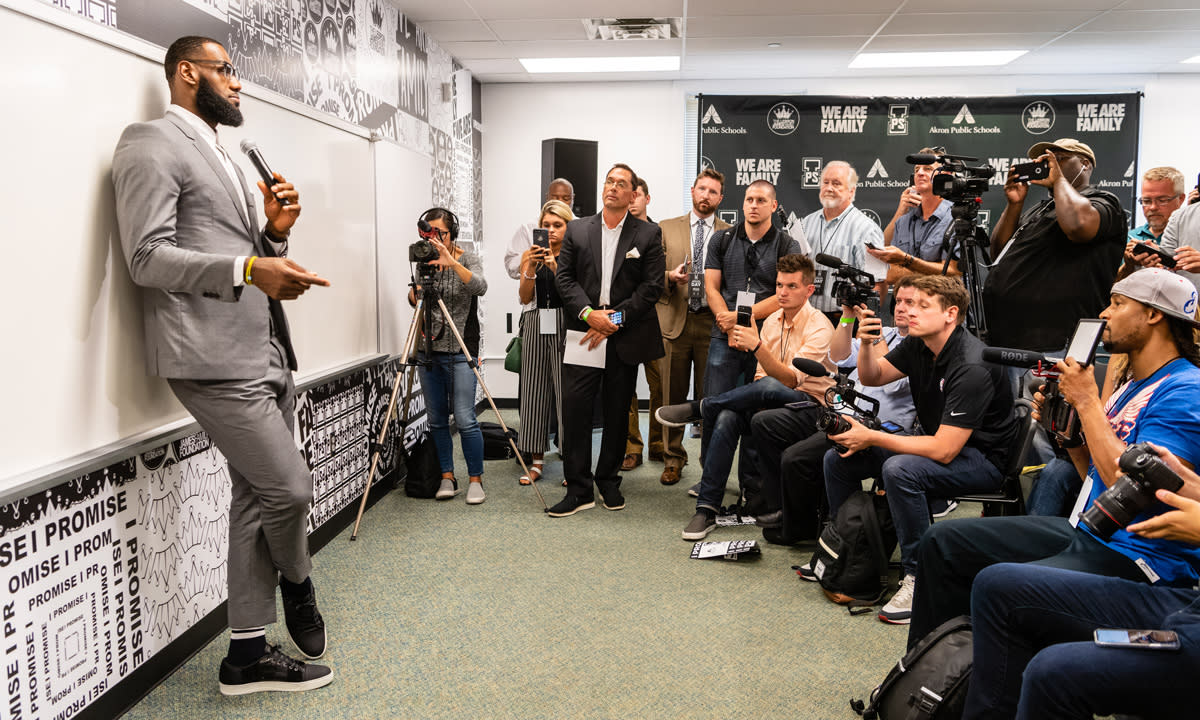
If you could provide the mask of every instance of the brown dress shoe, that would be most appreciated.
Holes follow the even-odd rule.
[[[660,483],[664,485],[672,485],[677,483],[680,478],[680,468],[675,466],[666,466],[660,477]]]
[[[641,455],[630,454],[626,454],[621,465],[621,471],[631,471],[642,464],[643,462]]]

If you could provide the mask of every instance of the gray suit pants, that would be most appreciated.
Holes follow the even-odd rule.
[[[314,490],[310,471],[295,442],[293,433],[295,390],[282,346],[273,337],[270,344],[270,363],[266,375],[260,379],[221,381],[168,380],[174,394],[202,427],[228,461],[232,487],[229,517],[228,594],[228,618],[231,629],[261,627],[276,622],[276,589],[280,573],[290,581],[301,582],[311,574],[311,560],[308,552],[307,517]]]

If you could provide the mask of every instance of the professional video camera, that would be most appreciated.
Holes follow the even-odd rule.
[[[1156,490],[1161,489],[1176,493],[1182,486],[1184,481],[1160,459],[1148,443],[1138,443],[1128,447],[1119,457],[1118,464],[1123,473],[1114,484],[1098,496],[1090,508],[1079,513],[1080,523],[1104,540],[1109,539],[1116,531],[1125,527],[1154,501]]]
[[[926,153],[911,154],[905,157],[907,162],[914,165],[941,164],[931,179],[932,192],[952,202],[952,220],[943,237],[942,255],[946,258],[942,273],[947,275],[951,258],[956,260],[970,298],[966,321],[968,330],[986,342],[987,330],[982,291],[983,268],[987,264],[990,242],[985,232],[978,225],[978,213],[983,193],[989,189],[989,179],[997,172],[990,166],[969,166],[965,163],[978,160],[970,156],[946,154],[944,148],[935,148],[938,154]]]
[[[850,306],[865,305],[873,311],[878,312],[880,307],[878,295],[874,290],[875,280],[871,274],[847,264],[838,257],[819,252],[814,258],[818,263],[833,269],[835,279],[832,289],[833,298],[842,305]]]
[[[1042,389],[1043,399],[1040,410],[1040,424],[1047,432],[1056,437],[1064,448],[1079,447],[1084,441],[1081,431],[1081,423],[1075,410],[1060,393],[1058,381],[1061,375],[1054,367],[1062,359],[1022,350],[992,347],[983,349],[982,357],[985,361],[1011,366],[1033,368],[1032,375],[1046,380]],[[1088,366],[1092,364],[1106,321],[1101,319],[1081,319],[1063,357],[1072,357],[1081,365]]]
[[[997,171],[989,165],[967,166],[966,162],[976,162],[978,158],[962,155],[945,154],[942,148],[942,154],[921,153],[908,155],[905,160],[912,165],[930,165],[936,162],[941,165],[931,179],[932,192],[955,203],[971,203],[977,205],[982,194],[989,189],[989,180]]]
[[[837,373],[835,377],[835,385],[825,391],[826,406],[822,408],[816,424],[818,431],[824,432],[828,435],[838,435],[851,429],[850,423],[841,414],[850,414],[859,422],[868,428],[893,433],[901,431],[900,426],[888,421],[881,421],[878,416],[879,400],[856,391],[855,384],[846,373]],[[793,358],[792,363],[795,368],[808,375],[819,377],[828,377],[829,373],[821,363],[804,358]],[[846,452],[846,447],[835,445],[839,452]]]

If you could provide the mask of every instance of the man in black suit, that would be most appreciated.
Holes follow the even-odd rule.
[[[568,495],[547,512],[553,517],[563,517],[594,507],[593,480],[600,491],[605,509],[618,510],[625,507],[618,474],[627,442],[627,411],[635,388],[637,365],[662,358],[664,351],[655,305],[663,290],[665,263],[659,226],[638,219],[628,212],[639,180],[630,167],[617,163],[607,174],[603,190],[603,211],[597,215],[569,222],[558,259],[557,285],[563,301],[568,330],[586,332],[580,342],[594,349],[606,340],[604,368],[563,364],[563,456]],[[591,469],[591,414],[598,393],[602,393],[604,427],[600,452],[594,475]],[[613,323],[613,314],[620,312],[619,322]]]

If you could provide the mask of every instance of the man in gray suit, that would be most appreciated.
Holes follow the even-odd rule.
[[[260,231],[256,226],[254,200],[242,174],[218,142],[217,125],[241,125],[238,75],[221,43],[206,37],[183,37],[172,44],[163,60],[172,102],[162,119],[126,127],[114,154],[113,169],[121,241],[132,278],[142,289],[147,372],[166,379],[175,394],[228,460],[232,489],[229,516],[228,615],[231,632],[230,651],[220,667],[220,692],[231,696],[267,690],[307,690],[328,684],[333,679],[329,667],[297,661],[266,643],[265,626],[275,621],[275,586],[280,584],[288,634],[307,659],[323,656],[327,639],[311,581],[306,521],[313,489],[310,471],[295,443],[293,432],[295,358],[281,301],[295,299],[312,286],[330,284],[286,257],[289,233],[301,210],[297,191],[278,174],[271,188],[259,181],[267,222]]]

